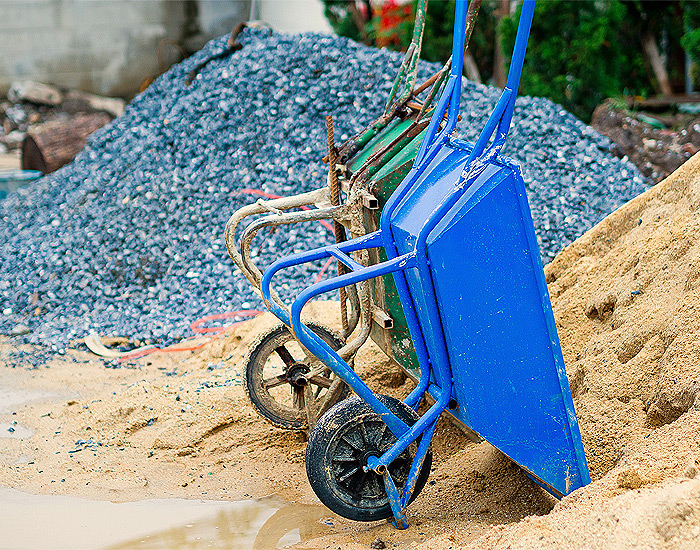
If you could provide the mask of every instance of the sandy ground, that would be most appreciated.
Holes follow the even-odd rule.
[[[366,548],[379,537],[390,548],[700,548],[700,401],[700,353],[700,155],[695,156],[672,176],[611,215],[563,252],[545,269],[593,483],[556,502],[486,442],[473,443],[446,420],[441,421],[433,443],[434,461],[429,483],[409,509],[410,529],[399,532],[386,523],[361,524],[333,517],[330,529],[301,542],[299,548]],[[153,355],[116,370],[87,352],[73,352],[36,369],[0,367],[0,387],[28,392],[39,400],[0,413],[0,422],[13,421],[35,433],[30,438],[0,438],[0,485],[38,494],[60,494],[115,501],[173,497],[233,500],[276,494],[289,502],[317,504],[304,470],[305,435],[273,428],[257,415],[247,401],[241,383],[245,355],[259,333],[275,322],[268,314],[239,325],[200,351]],[[372,344],[360,350],[356,368],[374,390],[399,397],[407,394],[413,385]],[[332,325],[336,304],[313,303],[309,316]],[[0,343],[0,359],[15,349],[7,339]]]
[[[244,499],[276,494],[290,502],[313,504],[319,503],[308,484],[304,466],[305,434],[276,429],[259,417],[247,400],[241,384],[246,352],[260,333],[276,323],[268,314],[239,325],[201,351],[151,355],[126,368],[112,369],[86,352],[72,353],[71,358],[53,359],[46,367],[33,370],[17,368],[0,370],[0,388],[21,388],[40,400],[13,409],[11,419],[35,433],[27,439],[0,439],[0,478],[4,486],[33,493],[64,494],[99,500],[126,501],[157,498]],[[447,420],[440,423],[433,445],[434,468],[428,485],[410,510],[411,529],[401,532],[383,522],[361,524],[334,517],[331,532],[301,547],[366,547],[378,537],[389,543],[416,544],[449,529],[473,538],[488,531],[490,525],[512,522],[533,514],[546,513],[555,502],[487,443],[473,444]],[[362,349],[357,361],[359,372],[375,391],[399,397],[406,395],[414,385],[372,344]],[[310,316],[332,326],[337,303],[312,303]]]
[[[5,153],[7,154],[0,154],[0,170],[9,170],[20,169],[21,165],[20,159],[18,155]]]

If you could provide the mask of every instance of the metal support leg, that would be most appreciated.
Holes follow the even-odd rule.
[[[424,462],[437,424],[437,420],[434,421],[422,435],[405,484],[401,501],[402,508],[407,507],[416,485],[418,477]]]
[[[391,522],[396,528],[402,530],[407,528],[408,524],[406,516],[404,512],[405,507],[402,503],[402,500],[390,475],[387,468],[382,476],[389,501],[395,520]]]

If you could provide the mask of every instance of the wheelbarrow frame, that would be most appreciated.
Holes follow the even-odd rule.
[[[524,0],[507,84],[493,112],[471,150],[457,183],[453,188],[426,217],[412,251],[400,255],[392,230],[391,217],[427,167],[446,144],[455,144],[468,151],[467,145],[452,138],[459,111],[466,0],[457,0],[451,74],[427,130],[411,172],[391,196],[382,212],[379,230],[352,240],[279,259],[266,270],[261,281],[263,297],[269,309],[293,330],[298,340],[328,366],[358,394],[384,422],[398,440],[379,457],[369,456],[365,468],[382,476],[397,527],[407,527],[405,512],[427,453],[439,416],[450,405],[452,386],[450,363],[433,285],[424,285],[429,323],[438,336],[432,340],[432,360],[404,272],[411,268],[417,269],[422,280],[432,281],[426,246],[431,232],[483,172],[494,162],[504,163],[499,155],[510,127],[535,1]],[[392,273],[411,332],[420,368],[419,383],[403,402],[416,410],[426,392],[436,401],[411,427],[399,419],[369,388],[341,357],[326,345],[301,322],[301,312],[306,303],[315,296],[350,285],[367,285],[370,279]],[[299,294],[289,311],[271,298],[270,284],[275,274],[283,269],[332,256],[345,265],[349,273],[312,285]],[[401,495],[397,490],[387,468],[407,447],[421,437]],[[583,485],[590,481],[575,414],[566,416],[569,432],[577,435],[572,438],[578,469],[577,477]],[[374,248],[383,249],[388,259],[376,265],[366,266],[353,259],[352,254]],[[558,374],[566,412],[574,410],[566,376],[561,359]],[[553,319],[546,325],[552,342],[556,341],[554,353],[561,355]],[[537,482],[560,498],[563,493],[538,477]],[[546,284],[542,282],[539,291],[548,298]],[[567,485],[566,492],[578,487]]]
[[[225,234],[229,255],[255,289],[260,290],[262,273],[251,259],[250,246],[258,232],[264,228],[314,221],[331,220],[344,226],[352,236],[364,235],[378,225],[377,214],[409,170],[426,132],[438,95],[443,88],[450,66],[450,62],[421,85],[415,86],[421,42],[425,23],[427,0],[419,0],[416,9],[416,19],[412,41],[399,70],[382,115],[362,131],[345,142],[337,152],[338,164],[329,168],[344,173],[343,188],[347,198],[345,204],[333,205],[331,176],[326,187],[300,195],[270,200],[260,200],[235,212],[227,223]],[[371,335],[377,341],[389,341],[375,336],[378,327],[387,328],[372,320],[378,315],[393,326],[393,319],[397,320],[406,336],[405,321],[399,303],[386,315],[376,304],[384,304],[384,288],[394,286],[390,276],[383,283],[378,280],[358,288],[354,284],[346,288],[350,305],[350,317],[342,335],[346,341],[360,324],[360,329],[337,353],[348,362]],[[308,417],[308,424],[311,429],[315,421],[341,393],[339,378],[329,390],[316,415]],[[471,34],[481,1],[474,0],[470,5],[465,33],[468,38]],[[237,246],[236,233],[238,227],[253,216],[259,217],[246,227]],[[377,263],[381,258],[363,253],[362,263]],[[270,297],[282,308],[286,307],[273,290]],[[427,91],[422,104],[412,100]],[[291,211],[300,208],[304,211]]]

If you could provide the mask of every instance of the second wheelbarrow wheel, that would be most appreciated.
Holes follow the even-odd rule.
[[[335,375],[315,357],[309,353],[300,345],[287,326],[279,324],[261,336],[248,355],[245,374],[245,390],[253,406],[260,414],[274,425],[281,428],[302,430],[308,427],[306,398],[311,395],[313,402],[313,409],[322,412],[349,394],[349,388],[343,382],[341,388],[332,395],[328,393]],[[308,323],[307,326],[335,350],[341,349],[343,342],[328,329],[315,323]],[[311,392],[307,391],[306,385],[310,385]]]
[[[393,515],[381,476],[372,471],[363,471],[369,456],[379,457],[396,442],[396,438],[375,412],[359,396],[353,396],[337,404],[320,419],[310,436],[306,453],[306,465],[307,475],[312,488],[320,500],[331,510],[348,519],[359,521],[375,521],[389,518]],[[402,493],[419,440],[413,443],[389,465],[388,470],[399,492]],[[398,417],[410,427],[419,419],[418,414],[402,402],[388,396],[378,395],[379,399]],[[419,473],[410,501],[414,500],[423,488],[429,475],[432,462],[432,454],[429,450]]]

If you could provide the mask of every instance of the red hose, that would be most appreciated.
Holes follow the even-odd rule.
[[[325,263],[315,279],[314,278],[313,284],[317,283],[321,281],[323,275],[331,264],[334,258],[330,257]]]
[[[227,326],[201,327],[201,325],[209,321],[227,319],[233,317],[253,317],[263,312],[256,310],[238,310],[224,313],[205,316],[191,323],[190,328],[196,335],[185,339],[181,342],[163,348],[151,347],[123,355],[118,358],[118,362],[140,358],[156,352],[167,353],[198,350],[243,321],[239,321]],[[265,192],[258,189],[247,188],[239,190],[240,193],[260,196],[269,199],[281,198],[281,196]],[[181,343],[197,338],[203,334],[213,334],[213,336],[196,345],[183,347]],[[313,283],[319,282],[331,263],[333,258],[329,258],[324,265]],[[319,220],[320,224],[329,230],[333,231],[333,226],[325,220]],[[304,210],[312,210],[306,206],[300,206]]]
[[[139,350],[123,355],[118,358],[118,362],[139,358],[156,352],[167,353],[186,351],[193,351],[199,349],[224,334],[233,327],[244,321],[236,322],[229,325],[203,328],[200,325],[209,321],[216,320],[225,319],[233,317],[253,317],[263,312],[256,310],[239,310],[218,314],[209,315],[196,320],[189,326],[196,335],[185,339],[181,342],[162,348],[155,347]],[[196,345],[183,347],[181,343],[197,338],[201,337],[197,335],[213,333],[213,336]]]

